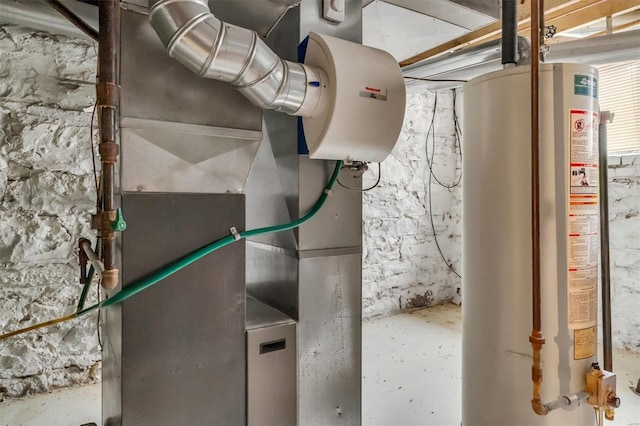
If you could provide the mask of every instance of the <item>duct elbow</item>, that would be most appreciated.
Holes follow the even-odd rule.
[[[317,73],[302,65],[282,60],[253,31],[225,23],[216,18],[210,11],[206,0],[149,0],[149,16],[150,22],[169,54],[199,76],[230,83],[234,86],[255,105],[264,109],[272,109],[294,115],[308,114],[314,110],[307,105],[318,105],[318,99],[307,99],[307,90],[310,74]]]

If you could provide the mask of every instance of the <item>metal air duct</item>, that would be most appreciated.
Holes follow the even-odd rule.
[[[205,0],[149,0],[149,15],[151,24],[171,56],[200,76],[230,83],[256,106],[303,117],[300,145],[305,147],[300,153],[309,154],[310,158],[352,161],[383,161],[394,147],[402,126],[406,96],[403,78],[397,61],[387,52],[336,38],[311,32],[300,47],[304,52],[304,65],[280,59],[253,31],[222,22],[211,13]]]
[[[319,69],[281,59],[262,41],[254,31],[222,22],[211,13],[206,0],[184,0],[177,2],[170,0],[149,0],[149,15],[151,23],[170,55],[200,76],[230,83],[254,104],[264,109],[272,109],[294,115],[311,116],[319,103],[321,94],[321,82],[327,79],[323,72]]]

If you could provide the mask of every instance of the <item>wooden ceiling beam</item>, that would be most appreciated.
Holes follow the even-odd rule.
[[[581,26],[592,22],[607,16],[614,16],[626,13],[635,9],[640,8],[640,0],[600,0],[595,2],[590,3],[583,1],[570,7],[558,9],[545,15],[545,25],[549,26],[554,25],[557,33]],[[529,20],[518,25],[518,33],[523,36],[529,36],[531,24]],[[500,32],[496,35],[482,40],[482,42],[493,40],[500,37]],[[467,47],[473,46],[481,42],[468,43]]]
[[[558,31],[563,31],[598,19],[604,16],[610,16],[627,12],[640,6],[640,0],[545,0],[545,23],[549,25],[555,25]],[[399,63],[402,67],[457,49],[474,45],[499,38],[501,33],[501,22],[496,22],[430,49],[422,52]],[[530,30],[530,0],[519,0],[518,11],[518,33]]]
[[[564,31],[584,25],[608,16],[615,16],[629,12],[640,7],[640,0],[606,0],[606,1],[591,5],[570,13],[547,20],[544,24],[556,26],[558,32]]]
[[[640,25],[640,19],[630,21],[623,24],[613,26],[612,31],[613,33],[638,25]],[[605,30],[606,31],[601,31],[590,35],[585,38],[589,38],[607,35],[607,31]]]

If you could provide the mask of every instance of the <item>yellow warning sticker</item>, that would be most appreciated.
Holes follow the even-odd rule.
[[[595,356],[597,347],[596,334],[596,326],[587,328],[574,330],[574,359],[576,360],[583,359]]]

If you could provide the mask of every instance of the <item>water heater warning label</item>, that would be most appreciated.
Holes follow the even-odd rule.
[[[570,155],[568,167],[568,209],[569,215],[567,220],[568,302],[568,316],[569,328],[575,331],[575,351],[576,360],[592,356],[591,352],[595,347],[595,336],[591,344],[588,331],[595,327],[597,318],[597,290],[599,243],[599,208],[598,133],[599,117],[597,113],[580,110],[571,110],[569,115],[570,119],[569,125]]]
[[[596,355],[597,344],[596,337],[596,326],[574,331],[574,359],[576,360],[588,358]]]

